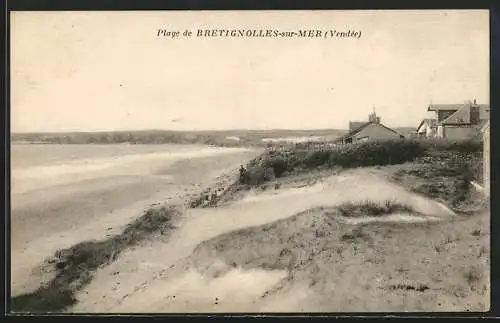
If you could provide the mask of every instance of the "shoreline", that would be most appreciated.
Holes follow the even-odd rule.
[[[212,190],[225,179],[230,187],[239,186],[227,193],[237,195],[219,204],[198,207],[182,204],[178,224],[164,234],[153,235],[131,246],[121,244],[121,237],[128,231],[117,232],[105,240],[81,247],[93,258],[98,258],[100,266],[93,268],[91,259],[78,261],[83,265],[57,271],[64,291],[70,290],[71,301],[59,309],[68,312],[180,312],[221,311],[225,308],[235,312],[256,311],[278,307],[286,311],[293,310],[297,300],[289,290],[294,288],[305,297],[301,311],[340,308],[355,310],[377,307],[392,310],[420,309],[424,305],[437,311],[472,307],[481,310],[490,306],[485,296],[489,288],[486,269],[489,231],[484,225],[489,219],[487,211],[465,217],[457,212],[469,204],[457,205],[449,199],[442,203],[440,199],[425,192],[414,191],[419,179],[411,178],[406,182],[400,182],[401,174],[423,166],[419,162],[394,165],[358,167],[337,169],[312,168],[275,178],[265,178],[264,182],[237,184],[237,163],[253,167],[263,158],[254,151],[245,163],[242,159],[222,167],[220,156],[185,160],[174,163],[159,173],[172,177],[172,181],[187,184],[177,188],[179,202]],[[371,277],[359,284],[354,283],[347,301],[341,298],[331,280],[350,281],[360,276]],[[64,277],[83,279],[81,275],[90,273],[91,280],[73,289]],[[417,255],[422,268],[398,270],[413,262],[407,255]],[[234,289],[243,281],[254,281],[254,291]],[[60,299],[46,290],[26,296],[37,299],[44,295]],[[454,173],[443,173],[449,183],[462,178]],[[374,301],[369,295],[383,289],[386,296]],[[450,261],[432,263],[432,257],[448,257]],[[398,302],[401,292],[408,297],[408,303]],[[435,299],[446,298],[449,303],[437,304]],[[191,191],[185,187],[202,181],[206,185],[193,185]],[[478,253],[466,258],[471,247]],[[221,170],[221,179],[213,172],[214,168]],[[227,169],[234,171],[233,178],[227,177]],[[162,205],[152,205],[149,209],[154,212]],[[71,257],[77,250],[72,247],[67,251]],[[108,249],[117,250],[118,257]],[[111,254],[109,262],[102,259]],[[103,224],[94,223],[102,229]]]
[[[127,224],[141,216],[142,213],[161,204],[184,203],[189,194],[196,195],[207,186],[211,186],[219,180],[217,176],[231,176],[231,172],[236,170],[239,164],[255,156],[258,152],[249,150],[226,153],[210,155],[192,159],[188,157],[192,163],[176,175],[152,175],[130,176],[121,180],[111,178],[107,180],[108,184],[100,178],[84,182],[77,182],[65,186],[46,188],[25,193],[26,199],[33,198],[26,206],[20,206],[23,200],[18,200],[17,206],[12,208],[12,278],[11,282],[12,296],[35,290],[41,279],[31,272],[47,257],[51,257],[56,250],[63,249],[82,241],[104,239],[123,229]],[[213,164],[212,160],[220,160],[219,168],[205,173],[206,166]],[[52,192],[52,199],[47,192]],[[176,161],[182,164],[181,158]],[[169,163],[170,167],[176,163]],[[73,191],[69,191],[70,186]]]

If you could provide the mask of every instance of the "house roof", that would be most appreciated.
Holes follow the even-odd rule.
[[[454,111],[459,109],[464,105],[462,104],[430,104],[428,107],[428,111],[442,111],[440,110]]]
[[[349,131],[352,131],[362,126],[368,122],[366,121],[350,121],[349,124]]]
[[[471,107],[479,107],[480,120],[489,119],[489,105],[485,104],[475,104],[470,101],[468,101],[462,104],[445,104],[429,105],[428,111],[456,111],[444,120],[439,123],[442,124],[451,124],[455,125],[466,124],[470,124],[470,117]]]
[[[424,123],[432,127],[436,126],[437,122],[437,120],[436,119],[428,118],[424,118],[420,123],[417,128],[417,132],[418,130]]]
[[[369,121],[371,122],[365,122],[364,124],[357,128],[351,131],[345,135],[339,138],[339,139],[343,139],[351,137],[355,135],[361,131],[368,126],[372,124],[376,124],[398,135],[404,137],[404,136],[392,129],[386,126],[381,123],[378,123],[374,121]]]
[[[471,120],[470,119],[470,105],[462,105],[459,109],[447,118],[444,120],[439,123],[441,124],[469,124]]]
[[[430,104],[428,107],[428,111],[455,111],[460,109],[465,106],[472,106],[479,107],[480,109],[480,113],[484,114],[485,113],[489,113],[489,105],[487,104],[475,104],[471,101],[467,101],[463,103],[451,104]]]

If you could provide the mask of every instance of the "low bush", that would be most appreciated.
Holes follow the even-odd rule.
[[[337,210],[339,211],[341,216],[348,217],[371,216],[380,216],[387,215],[400,212],[409,213],[415,213],[415,210],[411,206],[393,201],[387,199],[384,203],[379,203],[371,201],[353,202],[347,202],[337,206]]]
[[[483,142],[479,139],[459,140],[437,139],[423,139],[419,140],[414,140],[427,150],[434,151],[462,152],[463,153],[476,153],[481,152],[483,148]]]
[[[242,184],[247,184],[253,186],[259,185],[262,184],[268,180],[269,180],[269,176],[267,173],[266,168],[265,168],[261,166],[251,166],[247,168],[246,173],[243,179],[242,180]]]
[[[402,185],[407,187],[413,191],[431,198],[440,200],[457,213],[470,213],[485,207],[484,202],[484,198],[478,197],[472,186],[471,181],[476,178],[473,167],[476,167],[474,163],[475,157],[463,158],[457,155],[446,159],[437,159],[432,163],[416,163],[405,166],[394,173],[394,179]]]
[[[280,157],[276,157],[267,161],[267,163],[272,170],[273,171],[273,175],[277,178],[281,177],[282,174],[288,170],[288,164],[286,160],[284,158]]]
[[[301,161],[304,166],[309,169],[325,166],[331,167],[338,166],[346,168],[396,164],[403,163],[425,155],[426,149],[416,141],[402,140],[389,140],[385,141],[375,141],[356,143],[348,145],[338,146],[330,149],[308,152]]]
[[[314,150],[300,149],[293,149],[285,151],[269,151],[251,161],[248,165],[247,177],[242,183],[250,185],[259,185],[273,178],[278,178],[288,174],[306,171],[319,168],[349,168],[400,164],[417,160],[424,163],[442,166],[439,171],[447,172],[445,168],[451,168],[453,172],[458,172],[469,177],[478,178],[482,172],[479,168],[477,155],[482,152],[482,142],[477,140],[454,141],[437,139],[429,140],[387,140],[363,142]]]

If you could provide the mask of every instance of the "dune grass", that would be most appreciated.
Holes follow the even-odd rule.
[[[338,205],[335,209],[339,211],[341,216],[346,217],[374,216],[379,216],[388,215],[396,213],[409,213],[413,214],[417,212],[409,205],[400,203],[395,201],[387,200],[381,203],[374,202],[367,200],[369,201],[355,202],[348,202]]]
[[[484,209],[488,207],[488,198],[474,189],[471,183],[473,180],[477,180],[477,169],[482,168],[482,154],[478,153],[446,153],[436,154],[415,160],[415,162],[395,167],[391,172],[392,179],[403,186],[414,192],[439,201],[446,205],[456,213],[465,214],[470,214]]]
[[[97,269],[114,261],[122,251],[143,241],[152,235],[158,233],[165,235],[169,234],[175,228],[174,221],[179,212],[175,207],[163,207],[156,209],[148,209],[145,214],[128,225],[121,234],[102,241],[88,241],[77,244],[69,248],[57,251],[54,256],[47,261],[55,266],[56,274],[51,281],[34,292],[17,296],[11,298],[11,311],[16,312],[59,312],[76,303],[75,293],[90,282],[94,273]]]
[[[313,209],[262,226],[246,228],[223,234],[203,242],[196,247],[192,256],[193,266],[202,272],[214,261],[224,261],[230,268],[280,270],[286,270],[288,275],[283,284],[262,296],[280,298],[279,292],[284,291],[283,297],[287,297],[287,286],[309,286],[311,298],[303,301],[303,308],[320,309],[325,312],[346,311],[463,311],[467,309],[475,311],[487,311],[489,304],[489,259],[488,218],[485,213],[452,221],[407,223],[390,222],[384,223],[374,222],[358,224],[344,223],[333,206]],[[366,209],[377,214],[408,208],[395,202],[388,205],[369,202],[351,203],[339,207],[352,215],[353,210]]]

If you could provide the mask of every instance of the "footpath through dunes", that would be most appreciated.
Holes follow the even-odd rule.
[[[279,190],[252,191],[243,198],[215,208],[188,209],[182,223],[167,242],[156,241],[123,252],[115,262],[99,271],[89,285],[76,295],[79,302],[68,310],[72,312],[191,312],[224,311],[229,312],[272,311],[397,310],[418,310],[420,305],[409,302],[402,304],[395,301],[399,294],[421,289],[431,289],[433,282],[411,276],[419,273],[427,279],[426,270],[432,262],[447,265],[442,260],[450,243],[439,241],[447,236],[445,225],[463,221],[443,205],[427,198],[411,193],[401,186],[388,181],[384,174],[376,169],[366,168],[346,171],[322,179],[311,186],[293,187],[282,186]],[[377,297],[378,293],[393,293],[394,299],[354,301],[356,297]],[[438,281],[446,275],[444,266],[441,271],[436,271]],[[351,295],[340,302],[341,290]],[[480,235],[471,235],[475,240],[487,233],[481,231]],[[415,261],[421,262],[412,270]],[[481,246],[483,254],[489,253]],[[417,257],[428,257],[425,261]],[[348,281],[352,283],[352,294]]]
[[[206,187],[212,186],[220,182],[232,182],[236,178],[238,166],[259,154],[259,150],[243,149],[214,149],[197,154],[192,149],[172,154],[162,153],[156,157],[150,152],[142,159],[139,153],[133,156],[120,158],[110,170],[87,174],[84,180],[77,176],[71,181],[71,174],[65,174],[64,183],[31,190],[16,194],[12,198],[11,227],[11,291],[13,296],[31,292],[37,289],[47,278],[40,268],[46,258],[52,256],[58,250],[67,248],[84,241],[109,239],[121,233],[127,225],[142,215],[144,210],[165,204],[182,204],[189,195],[197,195]],[[40,174],[46,177],[51,174]]]

